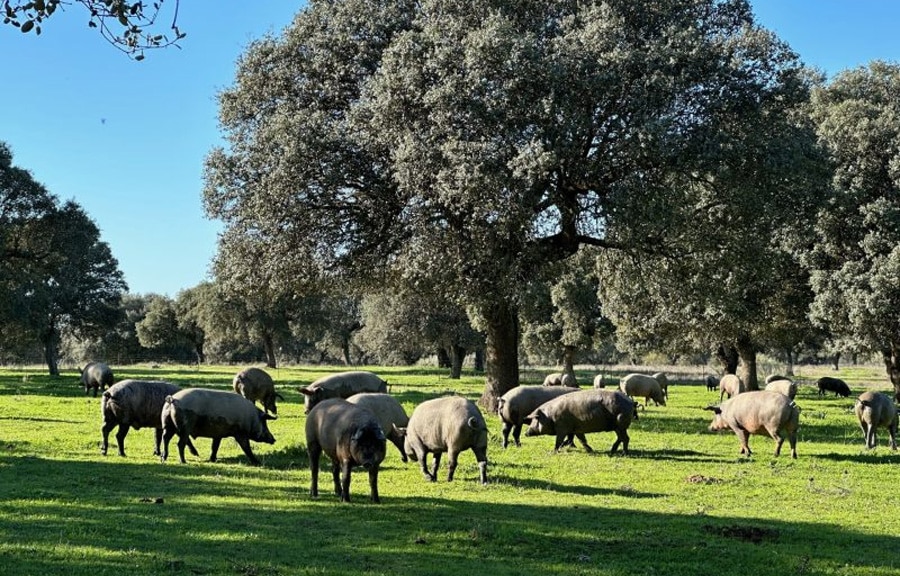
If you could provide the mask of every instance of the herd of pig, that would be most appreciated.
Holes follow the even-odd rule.
[[[330,458],[335,494],[343,501],[349,501],[351,469],[361,467],[368,471],[371,500],[379,502],[377,482],[388,439],[398,447],[402,460],[418,462],[424,477],[435,482],[442,455],[448,454],[448,480],[452,480],[460,453],[471,448],[478,462],[481,484],[487,483],[488,427],[475,403],[455,395],[423,401],[408,418],[399,401],[388,393],[387,383],[370,371],[348,371],[325,376],[298,390],[303,396],[306,416],[305,432],[311,470],[311,496],[318,496],[318,474],[322,452]],[[129,379],[115,383],[111,369],[103,363],[90,363],[80,374],[85,393],[102,390],[101,454],[107,454],[109,433],[116,427],[119,455],[125,456],[125,438],[130,428],[152,427],[155,431],[155,455],[167,460],[171,438],[177,435],[180,461],[185,463],[184,448],[198,456],[190,438],[212,438],[210,461],[215,461],[222,438],[233,437],[252,464],[258,464],[249,442],[275,443],[267,422],[277,419],[276,399],[281,399],[270,376],[259,368],[247,368],[233,378],[233,392],[201,388],[182,389],[168,382]],[[498,414],[502,422],[502,447],[508,447],[510,432],[519,447],[522,427],[527,424],[526,436],[555,435],[555,451],[572,444],[576,437],[587,452],[592,451],[584,434],[611,431],[617,435],[610,452],[628,452],[629,438],[627,431],[641,406],[635,398],[665,406],[669,383],[663,373],[651,375],[631,374],[621,379],[616,390],[607,390],[602,376],[594,380],[594,389],[579,389],[570,375],[550,374],[540,386],[517,386],[498,400]],[[793,458],[797,458],[796,443],[800,409],[794,401],[797,385],[784,377],[769,377],[764,391],[746,391],[738,376],[728,375],[720,379],[710,376],[705,380],[708,390],[720,390],[720,405],[706,408],[715,413],[709,430],[732,430],[740,440],[741,454],[751,455],[748,440],[751,434],[769,435],[776,443],[776,457],[787,437]],[[856,400],[855,409],[868,448],[876,446],[876,428],[888,429],[891,449],[896,449],[898,410],[891,398],[879,392],[865,392]],[[845,382],[828,376],[817,381],[820,395],[830,390],[845,397],[851,393]],[[429,452],[434,457],[431,471],[426,463]]]

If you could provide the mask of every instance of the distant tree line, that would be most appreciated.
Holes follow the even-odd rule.
[[[746,0],[666,0],[651,3],[494,0],[479,3],[397,0],[310,2],[283,33],[251,43],[239,61],[234,84],[219,94],[220,122],[228,145],[212,149],[205,162],[203,202],[208,215],[224,223],[211,281],[170,298],[132,295],[134,336],[142,347],[195,359],[336,360],[347,362],[408,362],[433,353],[455,371],[468,351],[482,349],[486,379],[482,405],[493,410],[499,395],[517,385],[523,360],[549,359],[569,369],[578,359],[663,353],[670,359],[705,353],[756,389],[758,354],[773,351],[790,365],[802,354],[879,354],[900,397],[900,145],[900,65],[878,61],[828,80],[809,68],[775,34],[758,25]],[[48,289],[60,283],[38,273],[60,261],[37,249],[22,253],[15,237],[29,238],[26,226],[3,240],[5,270],[22,265]],[[52,313],[55,332],[92,336],[87,323]],[[38,334],[16,304],[4,308],[5,317]],[[19,298],[36,300],[34,289],[5,280]]]

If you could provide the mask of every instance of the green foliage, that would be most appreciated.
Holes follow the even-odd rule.
[[[279,391],[287,397],[271,427],[277,444],[253,446],[264,466],[250,467],[234,441],[223,441],[219,463],[207,463],[209,439],[194,441],[203,457],[162,464],[152,455],[152,431],[144,429],[128,433],[129,457],[99,456],[99,399],[84,398],[72,371],[56,381],[31,370],[0,371],[0,439],[5,450],[0,458],[0,555],[5,575],[298,574],[586,574],[602,576],[661,573],[674,575],[831,574],[846,576],[899,575],[896,557],[900,524],[892,491],[900,456],[881,445],[867,452],[847,398],[818,398],[810,385],[802,387],[797,401],[802,409],[798,460],[772,457],[772,440],[752,437],[753,458],[740,458],[735,435],[706,433],[708,414],[699,408],[718,396],[695,382],[675,381],[667,407],[648,407],[631,426],[631,456],[608,457],[604,452],[613,441],[610,432],[587,436],[597,454],[574,448],[553,455],[550,437],[524,438],[522,448],[501,449],[498,418],[490,413],[489,485],[480,487],[473,454],[462,453],[456,480],[448,484],[444,467],[438,483],[425,482],[414,463],[403,465],[391,446],[379,477],[382,505],[369,504],[364,472],[354,471],[350,504],[342,504],[327,490],[316,500],[310,499],[302,401],[295,389],[334,369],[298,367],[271,371]],[[436,370],[377,368],[408,411],[426,399],[452,390],[476,399],[482,383],[470,375],[451,384]],[[169,380],[184,386],[228,388],[235,369],[222,367],[158,370],[113,366],[118,376]],[[857,394],[875,377],[871,368],[844,375]],[[330,486],[326,464],[320,485]],[[803,374],[810,380],[819,374],[807,368]]]
[[[2,0],[3,24],[18,28],[23,34],[33,32],[37,35],[41,34],[43,24],[56,12],[57,8],[72,4],[78,4],[88,12],[88,27],[97,29],[103,38],[118,49],[139,61],[144,58],[144,50],[174,45],[186,35],[177,28],[177,19],[179,0],[169,0],[169,5],[174,4],[174,15],[171,26],[172,36],[158,33],[157,20],[163,17],[164,0],[157,0],[151,3],[152,7],[142,1],[129,2],[125,0],[75,0],[71,2],[64,0]]]

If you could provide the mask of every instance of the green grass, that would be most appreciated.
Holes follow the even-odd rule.
[[[365,473],[355,472],[351,488],[353,503],[341,504],[332,492],[327,463],[320,479],[322,497],[310,499],[302,401],[296,390],[329,370],[297,367],[271,371],[285,400],[270,427],[278,443],[253,445],[264,466],[251,467],[234,441],[223,441],[218,463],[208,463],[209,439],[194,441],[203,458],[161,463],[152,455],[153,433],[148,430],[131,431],[127,437],[128,458],[99,455],[99,399],[83,396],[74,371],[52,380],[37,370],[0,370],[0,570],[2,574],[126,575],[449,574],[652,574],[717,575],[780,574],[900,575],[900,507],[896,494],[900,456],[887,449],[883,433],[877,450],[867,452],[851,409],[853,399],[818,398],[811,387],[802,387],[798,400],[802,410],[798,460],[772,456],[773,441],[752,436],[753,458],[741,458],[735,435],[706,433],[709,416],[700,409],[719,397],[701,385],[671,384],[669,407],[648,407],[631,427],[631,455],[608,457],[613,433],[588,435],[596,454],[576,448],[553,455],[551,437],[523,438],[523,448],[500,448],[498,418],[486,415],[491,430],[489,486],[478,485],[478,470],[471,452],[463,453],[454,483],[447,483],[445,466],[437,483],[426,483],[414,462],[404,465],[391,444],[378,482],[383,504],[370,504]],[[484,382],[477,376],[454,381],[431,369],[378,368],[409,411],[425,398],[453,391],[478,399]],[[236,367],[195,369],[114,367],[117,377],[163,378],[182,385],[228,388]],[[884,381],[876,369],[848,380],[857,395],[864,381]]]

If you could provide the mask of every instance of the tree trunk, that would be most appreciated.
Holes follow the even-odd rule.
[[[794,377],[794,354],[792,348],[787,348],[785,351],[786,355],[787,367],[786,371],[785,376],[790,377]]]
[[[519,330],[518,309],[505,302],[485,306],[482,310],[486,323],[486,380],[485,387],[480,403],[483,409],[491,413],[496,412],[498,400],[504,393],[519,385],[518,349],[519,343]]]
[[[276,358],[273,338],[269,333],[263,335],[263,344],[266,357],[266,367],[273,369],[277,368],[277,360]]]
[[[841,352],[836,352],[832,357],[832,369],[836,371],[837,370],[839,370],[839,364],[841,356]]]
[[[736,374],[739,361],[739,357],[737,349],[731,344],[723,343],[719,345],[716,351],[716,356],[723,366],[723,374]]]
[[[41,339],[44,349],[44,355],[45,361],[48,367],[50,376],[56,377],[60,376],[58,363],[59,353],[59,346],[60,336],[55,326],[51,324]]]
[[[900,343],[892,343],[891,347],[882,350],[883,357],[887,373],[895,392],[895,400],[900,402]]]
[[[465,348],[461,346],[453,344],[450,349],[450,357],[451,361],[450,370],[450,379],[460,379],[461,377],[462,366],[467,352]]]
[[[474,370],[477,372],[484,372],[485,368],[485,353],[483,348],[477,348],[474,353]]]
[[[442,346],[439,346],[436,351],[438,366],[440,368],[451,368],[451,360],[450,356],[447,351],[447,349]]]
[[[570,346],[565,346],[562,359],[563,372],[572,375],[574,378],[574,361],[575,349]]]
[[[203,342],[200,343],[196,343],[194,347],[197,360],[199,366],[200,365],[205,364],[205,354],[203,348]]]
[[[341,343],[342,354],[346,366],[352,366],[353,364],[352,358],[350,354],[350,341],[349,337],[343,337]]]
[[[755,347],[748,337],[743,336],[738,338],[736,346],[740,360],[738,374],[745,386],[747,391],[752,391],[759,390],[757,375],[757,365],[756,361],[757,351]]]

